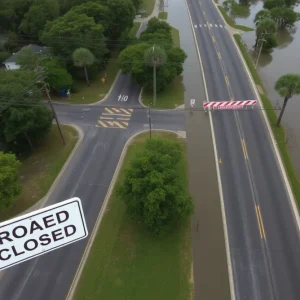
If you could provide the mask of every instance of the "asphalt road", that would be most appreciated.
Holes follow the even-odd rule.
[[[300,265],[299,254],[300,248],[299,231],[282,176],[261,111],[257,110],[248,110],[244,111],[216,111],[212,113],[218,154],[222,161],[219,165],[220,169],[226,216],[233,275],[235,295],[237,299],[250,300],[282,299],[295,300],[300,298]],[[236,49],[227,30],[212,0],[187,0],[201,55],[207,86],[210,101],[246,100],[251,100],[256,98]],[[216,290],[218,285],[216,281]]]
[[[147,110],[140,105],[138,101],[140,89],[131,82],[130,76],[122,74],[118,77],[115,87],[106,101],[97,105],[83,105],[79,106],[67,105],[55,105],[59,119],[63,123],[74,123],[84,131],[84,138],[62,177],[48,200],[47,205],[59,202],[75,196],[81,198],[84,212],[89,232],[91,232],[103,202],[125,143],[132,135],[140,131],[148,129]],[[62,300],[66,297],[89,238],[86,239],[10,268],[0,273],[0,299],[11,300]],[[184,111],[155,111],[151,111],[153,129],[165,129],[179,131],[185,131]],[[127,101],[118,101],[119,95],[128,96]],[[101,126],[99,121],[103,122],[107,127]]]

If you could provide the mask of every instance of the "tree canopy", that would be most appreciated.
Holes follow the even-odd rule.
[[[104,35],[103,36],[104,28],[101,24],[96,24],[94,18],[88,16],[84,14],[79,14],[71,11],[51,22],[47,22],[45,29],[42,35],[42,40],[47,46],[52,47],[54,54],[63,57],[67,61],[71,61],[74,50],[81,47],[87,48],[95,55],[96,59],[101,60],[107,52]]]
[[[42,102],[41,86],[38,87],[39,77],[34,71],[28,70],[16,70],[9,72],[2,70],[0,74],[0,140],[13,148],[21,151],[30,145],[32,148],[32,141],[41,140],[47,135],[50,129],[52,120],[52,116],[49,110]]]
[[[278,127],[279,126],[285,109],[288,101],[294,94],[300,94],[300,75],[296,74],[287,74],[282,76],[276,81],[275,85],[275,89],[284,99],[283,107],[282,107],[277,123]]]
[[[12,203],[14,199],[21,191],[21,187],[18,181],[19,179],[19,170],[20,162],[16,158],[14,154],[5,154],[2,152],[0,152],[0,208],[1,210],[9,207]]]
[[[286,7],[276,7],[270,10],[271,19],[272,18],[276,23],[278,27],[278,28],[282,29],[285,28],[289,28],[295,25],[295,22],[299,20],[300,18],[300,14],[295,12],[292,8]]]
[[[157,87],[157,91],[163,90],[167,85],[171,83],[174,78],[182,73],[183,69],[182,65],[187,57],[185,53],[181,48],[173,47],[172,43],[173,43],[171,32],[171,26],[167,23],[163,21],[160,21],[156,18],[152,18],[149,22],[146,31],[141,36],[137,44],[131,45],[124,49],[119,56],[119,60],[120,66],[123,72],[132,74],[134,79],[147,90],[152,90],[153,86],[153,69],[145,59],[146,51],[155,45],[164,50],[166,59],[164,63],[158,67],[156,73]]]
[[[133,160],[130,166],[125,173],[123,185],[119,187],[118,194],[126,204],[127,210],[130,216],[140,222],[151,232],[157,234],[161,233],[171,224],[177,221],[181,218],[191,215],[193,208],[193,203],[187,192],[183,183],[178,176],[178,164],[183,158],[182,150],[179,144],[170,141],[157,138],[153,138],[146,141],[144,151],[140,153]]]
[[[57,0],[41,0],[34,2],[24,16],[20,25],[19,30],[27,35],[34,37],[39,37],[44,28],[47,21],[51,21],[55,19],[59,16],[59,5]]]

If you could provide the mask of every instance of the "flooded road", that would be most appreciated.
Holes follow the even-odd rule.
[[[259,72],[270,99],[272,101],[273,105],[279,108],[282,106],[283,99],[274,89],[275,82],[279,77],[288,73],[293,73],[300,74],[300,59],[298,59],[300,46],[300,20],[292,30],[281,30],[277,35],[278,46],[270,53],[262,54],[259,60]],[[299,154],[300,150],[300,123],[299,119],[300,107],[300,95],[296,95],[290,99],[283,117],[283,122],[287,135],[287,144],[295,166],[298,176],[300,176],[300,158]],[[263,1],[250,1],[249,11],[247,17],[239,17],[235,18],[236,24],[239,24],[255,28],[254,22],[254,18],[257,12],[263,9]],[[246,32],[242,34],[243,41],[247,44],[248,50],[253,49],[255,38],[255,32]],[[295,11],[300,12],[300,7],[298,6]]]
[[[186,112],[186,125],[190,192],[195,204],[195,212],[192,218],[192,222],[193,266],[195,285],[195,299],[220,299],[225,300],[230,299],[230,294],[228,280],[228,273],[225,248],[223,227],[215,163],[210,124],[208,115],[201,111],[203,103],[206,99],[201,71],[190,22],[185,3],[183,0],[168,0],[168,5],[165,9],[168,13],[168,17],[167,22],[180,31],[180,40],[181,46],[187,54],[188,57],[184,65],[183,80],[185,88],[184,100]],[[195,109],[192,113],[189,108],[190,106],[190,99],[195,99]],[[216,288],[216,279],[217,281],[218,288]]]

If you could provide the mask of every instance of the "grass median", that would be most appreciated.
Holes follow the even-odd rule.
[[[39,146],[36,146],[33,154],[26,158],[20,159],[22,164],[20,170],[20,182],[22,186],[22,191],[11,207],[0,212],[0,221],[5,220],[15,216],[21,213],[32,206],[38,201],[46,195],[70,154],[78,140],[78,134],[76,130],[69,126],[61,126],[65,139],[67,145],[63,146],[58,130],[56,125],[53,125],[49,135]]]
[[[125,204],[119,199],[114,190],[109,200],[108,205],[95,239],[78,285],[74,299],[78,300],[89,299],[112,299],[151,300],[155,299],[174,300],[185,300],[192,299],[193,287],[191,279],[192,256],[191,251],[191,238],[190,225],[188,221],[182,222],[168,234],[156,239],[147,233],[128,217],[125,210]],[[137,136],[129,146],[115,186],[121,185],[124,176],[124,172],[138,152],[143,150],[145,140],[150,136],[148,132]],[[178,172],[187,185],[187,168],[185,143],[183,139],[178,139],[176,135],[171,133],[153,132],[153,136],[159,136],[165,139],[175,140],[183,146],[185,158],[178,167]]]
[[[300,184],[290,156],[286,144],[286,137],[284,127],[281,125],[276,127],[277,116],[273,108],[273,106],[270,100],[266,94],[262,82],[261,78],[256,70],[252,60],[244,44],[240,35],[236,34],[235,33],[234,37],[240,49],[250,71],[254,81],[257,86],[261,88],[262,93],[259,93],[264,107],[275,138],[281,155],[282,160],[283,160],[288,177],[293,190],[293,192],[299,207],[300,203]]]
[[[153,105],[153,92],[143,92],[142,98],[142,102],[146,105],[154,108],[161,109],[172,109],[184,103],[184,92],[185,90],[183,82],[183,76],[178,76],[162,91],[157,93],[156,103],[155,107]],[[180,37],[179,32],[176,28],[172,27],[172,35],[174,47],[180,47]]]
[[[255,29],[246,26],[240,25],[235,24],[235,21],[230,17],[222,6],[219,5],[217,6],[219,10],[223,16],[228,25],[236,29],[244,31],[252,31]]]
[[[77,91],[73,92],[69,98],[53,97],[53,100],[77,104],[88,104],[97,102],[103,99],[109,91],[117,75],[119,70],[118,59],[118,52],[114,52],[110,57],[107,64],[106,69],[98,74],[91,82],[90,86],[87,86],[87,83],[83,80],[75,80],[74,85]],[[107,73],[107,78],[105,83],[103,84],[100,79]]]
[[[168,14],[167,12],[159,12],[158,17],[160,19],[167,20]]]

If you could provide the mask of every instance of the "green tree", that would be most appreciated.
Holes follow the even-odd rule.
[[[16,158],[14,154],[5,154],[2,152],[0,152],[0,209],[2,210],[9,207],[12,203],[14,199],[21,191],[21,187],[18,181],[19,177],[19,172],[20,162]]]
[[[42,35],[42,40],[47,46],[51,47],[54,53],[55,54],[61,57],[66,61],[71,63],[73,52],[78,48],[84,47],[90,50],[95,56],[97,60],[102,61],[107,51],[105,40],[103,33],[104,29],[101,24],[96,24],[94,18],[88,16],[84,14],[78,14],[72,11],[71,11],[51,22],[47,22],[45,29]]]
[[[300,75],[296,74],[287,74],[282,76],[276,81],[275,85],[275,89],[280,95],[280,96],[284,97],[283,107],[282,108],[276,124],[278,126],[279,126],[287,104],[289,99],[293,97],[294,94],[300,94]]]
[[[64,67],[61,61],[57,58],[53,57],[50,52],[44,52],[41,54],[33,53],[30,48],[23,48],[20,52],[16,59],[17,64],[21,66],[21,69],[26,69],[35,70],[38,66],[42,68],[45,82],[50,86],[51,90],[53,90],[57,93],[63,88],[71,88],[73,81],[72,77],[67,71]]]
[[[55,19],[59,16],[59,5],[57,0],[40,0],[31,5],[31,6],[27,13],[25,14],[19,27],[19,30],[23,32],[24,34],[29,35],[35,37],[39,37],[42,32],[47,21],[51,21]]]
[[[28,70],[16,70],[9,72],[2,70],[0,74],[0,140],[5,142],[10,147],[21,151],[29,146],[33,149],[33,143],[44,138],[48,133],[50,129],[52,120],[52,116],[49,110],[42,102],[41,86],[39,86],[39,77],[34,71]]]
[[[88,49],[84,48],[79,48],[74,51],[72,56],[73,60],[75,66],[84,68],[85,75],[88,86],[90,86],[89,78],[88,77],[87,66],[91,65],[95,62],[95,58],[94,56]]]
[[[151,232],[155,234],[159,234],[166,230],[166,228],[176,222],[181,218],[187,217],[191,215],[193,211],[193,204],[183,183],[178,176],[178,164],[183,158],[182,149],[178,143],[162,139],[154,138],[146,141],[144,150],[135,157],[125,174],[123,184],[118,189],[118,194],[126,204],[128,214],[133,218],[140,222]]]
[[[264,1],[264,3],[263,7],[266,9],[271,10],[272,8],[279,7],[283,7],[285,5],[285,1],[283,0],[268,0]]]
[[[132,1],[130,0],[102,0],[101,2],[109,8],[110,13],[110,17],[112,24],[109,31],[109,35],[108,35],[111,40],[115,40],[119,39],[122,33],[133,26],[133,21],[135,16],[135,12],[136,12]]]
[[[261,21],[265,19],[270,19],[271,17],[271,12],[267,9],[262,9],[264,10],[260,10],[255,16],[254,21],[256,26],[258,26]]]
[[[256,29],[256,38],[255,47],[257,47],[259,39],[261,39],[265,37],[267,35],[271,35],[275,33],[277,29],[276,23],[271,19],[270,18],[267,18],[263,19],[259,22],[258,23]]]
[[[104,35],[107,36],[112,25],[112,20],[110,15],[110,11],[108,7],[101,4],[102,3],[94,2],[90,2],[92,1],[84,3],[83,4],[72,7],[71,11],[72,11],[78,14],[85,14],[90,17],[94,18],[96,24],[101,24],[104,28]]]
[[[277,7],[272,9],[271,10],[271,17],[276,23],[279,29],[288,28],[290,28],[295,25],[295,21],[296,23],[300,18],[300,14],[295,12],[292,8],[286,7],[280,7],[282,8]]]

